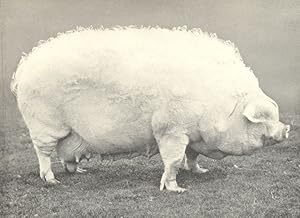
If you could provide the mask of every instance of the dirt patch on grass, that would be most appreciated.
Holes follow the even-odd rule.
[[[38,170],[38,163],[27,131],[21,121],[12,128],[7,125],[0,133],[1,153],[1,203],[0,216],[9,217],[300,217],[300,116],[285,114],[282,119],[289,123],[293,121],[294,129],[289,140],[276,146],[264,148],[250,157],[229,157],[220,161],[216,161],[203,157],[199,157],[199,163],[211,171],[201,175],[196,175],[182,170],[178,176],[178,183],[189,190],[185,193],[179,194],[159,191],[159,183],[163,168],[159,155],[149,160],[145,158],[138,158],[130,160],[110,161],[101,162],[98,158],[82,163],[83,167],[88,168],[88,173],[71,175],[64,172],[60,164],[54,164],[54,171],[57,177],[62,183],[57,186],[50,186],[45,184],[40,180]],[[55,155],[52,161],[56,161]]]

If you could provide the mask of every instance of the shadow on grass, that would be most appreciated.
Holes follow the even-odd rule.
[[[213,181],[221,179],[225,179],[227,177],[227,173],[222,169],[216,168],[214,168],[205,173],[202,174],[194,173],[190,171],[182,170],[178,175],[178,182],[182,182],[188,180],[196,180],[200,183],[204,183]]]
[[[129,165],[122,163],[113,164],[111,165],[107,166],[99,166],[91,168],[85,173],[78,173],[72,174],[66,173],[62,171],[56,174],[57,178],[61,181],[61,185],[65,187],[69,187],[76,186],[81,189],[86,191],[97,190],[132,188],[135,189],[141,188],[146,186],[150,188],[158,189],[161,177],[163,172],[163,168],[159,166],[151,166],[143,169],[140,165]],[[196,174],[185,170],[181,170],[177,176],[177,180],[179,185],[187,183],[187,184],[194,183],[208,183],[217,180],[221,180],[226,178],[227,174],[225,170],[217,168],[212,169],[206,173],[200,174]],[[39,176],[35,174],[34,175],[30,175],[30,177],[34,176],[37,177]],[[45,187],[49,187],[47,184]]]

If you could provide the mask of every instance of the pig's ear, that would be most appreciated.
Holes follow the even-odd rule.
[[[264,100],[256,100],[248,103],[244,110],[243,115],[250,121],[254,123],[261,123],[269,120],[270,121],[278,121],[279,119],[278,111],[278,107],[276,103],[274,101]]]

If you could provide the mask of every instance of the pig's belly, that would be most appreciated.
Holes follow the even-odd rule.
[[[132,102],[124,101],[117,102],[104,99],[100,99],[96,97],[90,97],[86,98],[82,98],[72,102],[65,110],[65,113],[68,114],[67,118],[70,128],[80,135],[85,141],[89,143],[89,150],[101,154],[125,153],[127,152],[140,151],[142,152],[154,146],[155,142],[152,132],[151,124],[152,112],[147,106],[145,111],[143,107],[144,106],[132,104]]]
[[[155,146],[155,140],[148,128],[137,128],[137,126],[128,125],[124,125],[103,134],[99,134],[87,136],[83,136],[79,133],[90,145],[88,149],[96,153],[102,154],[125,153],[135,152],[136,151],[142,153],[146,152],[151,147]]]

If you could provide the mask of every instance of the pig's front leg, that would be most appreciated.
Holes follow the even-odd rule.
[[[184,159],[186,147],[188,144],[189,140],[187,135],[181,133],[179,134],[174,133],[162,136],[157,140],[159,148],[160,154],[162,158],[164,165],[164,172],[161,179],[160,190],[163,190],[165,186],[167,190],[177,192],[184,192],[186,189],[179,187],[176,180],[176,176],[180,167],[181,167]]]
[[[199,154],[200,153],[191,148],[192,144],[189,144],[189,146],[187,146],[185,153],[186,154],[184,163],[183,168],[183,169],[192,171],[194,173],[200,174],[204,173],[208,171],[209,170],[201,167],[200,167],[197,161],[197,158]]]

